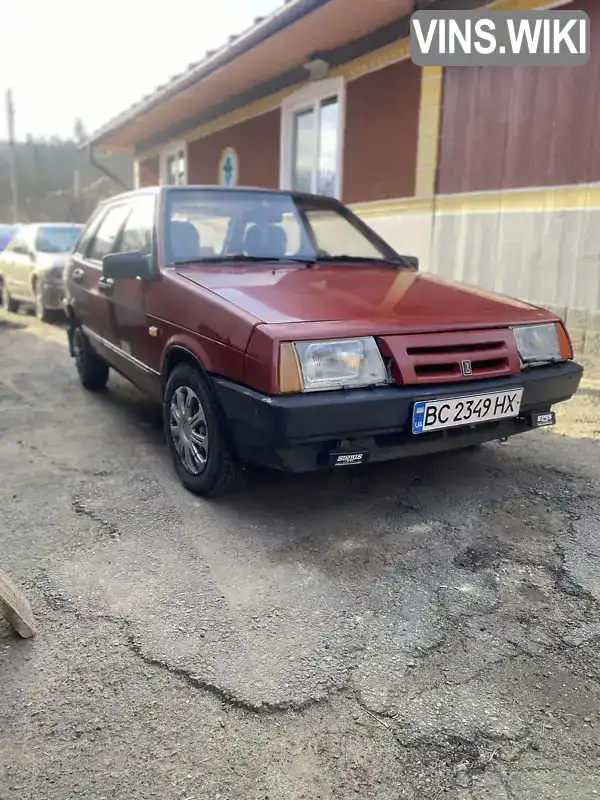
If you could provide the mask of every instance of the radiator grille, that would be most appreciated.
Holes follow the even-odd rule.
[[[383,337],[381,343],[392,359],[394,366],[392,374],[395,381],[403,385],[467,381],[517,374],[521,369],[514,336],[510,330],[495,329],[494,330],[455,332],[447,333],[403,335]]]

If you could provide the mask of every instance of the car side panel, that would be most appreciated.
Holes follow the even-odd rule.
[[[15,254],[15,271],[14,269],[15,278],[18,283],[18,288],[14,291],[15,296],[28,302],[34,301],[34,292],[33,288],[37,279],[35,262],[30,255],[20,254]]]
[[[152,365],[152,338],[147,321],[146,306],[146,295],[154,284],[141,280],[130,278],[114,278],[114,290],[107,299],[108,312],[106,338],[114,349],[111,355],[111,361],[116,369],[146,394],[155,395],[160,386],[159,373]]]
[[[171,352],[176,347],[190,352],[202,366],[208,374],[225,375],[235,382],[243,380],[244,353],[219,342],[203,337],[170,324],[163,324],[162,333],[164,344],[161,355],[161,374],[165,374],[166,368]]]
[[[72,261],[72,275],[70,289],[74,311],[80,324],[90,330],[99,337],[106,337],[106,318],[107,308],[106,299],[99,291],[98,285],[101,274],[101,267],[78,254],[74,254]]]
[[[77,323],[85,326],[98,336],[103,336],[102,314],[98,319],[94,313],[99,305],[98,290],[98,283],[101,273],[101,267],[90,261],[86,256],[93,238],[106,212],[106,208],[100,208],[90,218],[70,259],[65,271],[65,282],[67,293],[67,302]]]
[[[30,256],[20,253],[10,251],[7,255],[6,269],[5,276],[7,287],[15,299],[22,300],[30,302],[32,300],[31,281],[34,265]]]
[[[157,328],[156,335],[148,335],[145,351],[148,355],[148,365],[163,374],[167,352],[175,345],[192,352],[208,373],[227,375],[233,380],[243,380],[244,353],[251,334],[258,320],[236,309],[213,293],[202,289],[171,271],[166,271],[158,281],[147,284],[146,297],[146,314],[148,329]]]
[[[10,293],[14,293],[13,259],[14,255],[13,251],[5,250],[0,255],[0,280]]]
[[[13,284],[14,287],[12,293],[15,298],[29,303],[34,300],[34,293],[33,288],[36,278],[35,274],[36,270],[35,249],[35,240],[37,228],[34,226],[27,226],[20,232],[19,239],[22,239],[29,252],[25,253],[17,252],[12,252],[12,265],[11,269]]]
[[[149,364],[148,344],[149,332],[146,316],[146,296],[153,282],[137,278],[116,276],[111,279],[111,285],[106,294],[108,311],[107,318],[106,338],[113,351],[116,367],[119,371],[145,393],[154,394],[160,385],[158,374]],[[156,202],[154,195],[147,195],[124,204],[126,217],[114,244],[112,252],[138,252],[152,257],[152,233],[155,223]]]

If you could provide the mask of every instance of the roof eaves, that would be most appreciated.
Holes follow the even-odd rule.
[[[205,59],[191,66],[183,73],[172,78],[167,84],[160,86],[104,125],[89,137],[86,145],[96,145],[136,118],[164,101],[195,84],[240,56],[332,0],[288,0],[265,19],[259,18],[254,25],[238,36],[230,36],[227,44],[215,51],[209,51]]]

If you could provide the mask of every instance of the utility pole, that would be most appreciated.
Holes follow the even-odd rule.
[[[15,119],[13,98],[11,89],[7,89],[6,94],[6,113],[8,137],[10,168],[10,174],[12,201],[12,209],[13,223],[18,222],[19,210],[18,185],[17,179],[16,162],[15,129]]]

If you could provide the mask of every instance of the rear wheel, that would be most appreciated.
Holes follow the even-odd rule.
[[[73,333],[73,353],[78,373],[83,387],[90,391],[100,391],[106,386],[109,375],[109,367],[104,360],[99,357],[93,350],[82,330],[78,326]]]
[[[163,417],[166,438],[177,474],[184,486],[193,493],[205,496],[215,496],[223,493],[235,483],[240,473],[240,467],[228,444],[224,424],[211,387],[200,371],[187,364],[182,364],[174,369],[168,380],[163,399]]]
[[[48,322],[52,315],[45,306],[42,289],[40,285],[36,284],[34,288],[34,300],[35,314],[38,319],[43,322]]]
[[[15,313],[19,310],[20,304],[19,302],[13,299],[10,293],[7,288],[3,285],[1,290],[2,296],[2,308],[6,311],[13,313]]]

